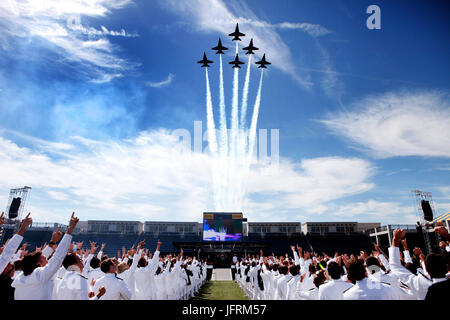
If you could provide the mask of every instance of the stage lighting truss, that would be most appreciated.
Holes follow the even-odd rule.
[[[17,222],[21,221],[22,214],[24,209],[26,206],[27,201],[29,193],[32,188],[27,186],[24,186],[26,187],[11,189],[10,192],[9,197],[5,213],[8,214],[11,205],[14,198],[20,197],[21,198],[21,202],[20,206],[18,210],[18,214],[14,221]]]
[[[432,194],[429,192],[425,192],[418,190],[413,190],[410,192],[412,192],[415,198],[415,205],[420,224],[421,224],[424,238],[425,245],[426,247],[427,253],[431,253],[432,251],[431,243],[429,235],[429,229],[430,228],[425,225],[424,214],[422,209],[421,202],[423,200],[428,201],[433,212],[434,216],[436,211],[435,208],[434,203],[432,199]]]

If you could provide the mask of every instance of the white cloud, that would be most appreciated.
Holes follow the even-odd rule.
[[[154,88],[158,88],[163,87],[168,85],[172,82],[175,77],[175,75],[171,73],[170,72],[168,76],[165,80],[158,82],[146,82],[146,85]]]
[[[399,203],[380,201],[370,199],[365,202],[355,202],[340,206],[332,205],[329,206],[326,217],[330,220],[337,221],[350,221],[367,222],[387,222],[393,224],[415,224],[418,219],[413,206],[405,206]]]
[[[331,33],[333,32],[320,25],[316,24],[306,23],[304,22],[300,23],[285,22],[277,24],[272,26],[274,27],[282,29],[290,29],[301,30],[305,32],[314,37],[320,37]]]
[[[133,36],[124,30],[118,31],[109,30],[103,26],[100,31],[90,27],[85,27],[80,23],[83,16],[99,18],[104,18],[114,10],[122,8],[129,4],[132,0],[75,0],[70,2],[58,0],[7,0],[0,2],[0,26],[2,26],[2,33],[0,37],[4,48],[10,51],[15,50],[6,45],[8,37],[21,38],[25,40],[24,45],[30,45],[28,38],[37,37],[49,48],[57,52],[67,60],[87,65],[94,80],[98,78],[100,82],[109,81],[125,70],[130,68],[134,65],[117,56],[115,48],[105,36]]]
[[[255,45],[261,49],[255,53],[261,57],[265,52],[268,60],[272,62],[272,66],[290,75],[302,85],[309,89],[312,85],[309,75],[304,74],[299,75],[296,69],[293,57],[288,46],[274,29],[272,25],[258,19],[252,11],[246,7],[240,8],[234,14],[223,1],[219,0],[204,1],[200,0],[187,1],[171,0],[160,1],[161,5],[189,19],[199,30],[209,32],[214,31],[227,35],[234,30],[236,23],[240,23],[240,31],[246,34],[246,39],[254,38]],[[282,25],[278,28],[285,28],[290,25]],[[309,30],[315,28],[311,26]],[[304,25],[303,29],[307,28]]]
[[[420,92],[411,92],[405,91],[397,93],[388,93],[376,96],[371,96],[354,103],[352,110],[330,114],[326,119],[320,121],[336,134],[345,137],[377,158],[384,158],[400,156],[450,157],[450,128],[448,124],[450,120],[450,106],[448,94],[430,91]]]
[[[25,185],[33,186],[30,205],[39,209],[34,215],[36,221],[49,220],[61,215],[57,222],[65,222],[67,213],[75,210],[82,219],[101,219],[199,221],[202,212],[213,209],[211,167],[213,160],[209,155],[186,151],[180,147],[178,139],[165,130],[143,132],[136,138],[119,141],[98,141],[76,137],[69,141],[72,147],[64,150],[66,157],[60,154],[56,157],[38,145],[33,149],[22,147],[9,140],[0,137],[0,193],[5,195],[10,188]],[[327,205],[333,200],[365,192],[373,187],[369,180],[373,172],[371,165],[366,161],[354,158],[330,157],[304,160],[297,162],[282,158],[278,169],[264,164],[258,164],[249,175],[244,211],[249,218],[260,221],[270,217],[277,220],[295,220],[299,210],[306,213],[308,208]]]

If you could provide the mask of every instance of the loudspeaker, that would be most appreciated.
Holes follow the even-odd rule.
[[[433,219],[433,213],[431,207],[429,203],[429,201],[425,200],[421,200],[421,204],[422,210],[424,214],[424,220],[428,221],[432,221]]]
[[[17,218],[19,209],[21,204],[21,198],[19,197],[15,198],[13,198],[13,199],[10,206],[8,215],[9,217],[9,219],[13,219]]]

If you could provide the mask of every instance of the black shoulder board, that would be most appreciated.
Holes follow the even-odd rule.
[[[117,276],[116,274],[116,278],[123,281],[124,280],[118,277]]]
[[[309,291],[311,291],[315,289],[316,288],[313,288],[309,289]]]
[[[379,281],[382,283],[386,285],[389,285],[390,287],[391,284],[387,282],[385,282]]]
[[[89,279],[81,274],[79,274],[79,276],[87,280]]]
[[[352,288],[352,286],[347,289],[342,292],[344,293],[348,291],[348,290]]]
[[[433,281],[430,279],[428,278],[430,277],[428,277],[421,272],[419,271],[417,272],[429,281]]]

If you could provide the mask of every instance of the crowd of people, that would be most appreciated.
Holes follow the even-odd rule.
[[[373,252],[369,254],[361,251],[359,255],[335,254],[332,258],[324,253],[303,252],[302,248],[298,246],[291,246],[292,255],[287,254],[283,257],[269,256],[264,256],[262,250],[258,256],[248,256],[243,259],[233,257],[232,270],[235,281],[242,287],[250,299],[257,300],[448,300],[450,296],[450,237],[448,231],[441,226],[434,229],[445,241],[440,242],[441,252],[424,255],[419,247],[414,248],[411,255],[405,238],[406,232],[400,229],[394,230],[392,244],[387,255],[380,250],[379,246],[375,244]]]
[[[183,257],[183,250],[178,254],[160,255],[161,243],[159,239],[154,254],[145,248],[145,240],[140,242],[136,248],[120,250],[114,258],[104,254],[105,243],[98,248],[94,242],[90,242],[90,248],[84,249],[83,244],[72,242],[72,233],[79,220],[73,213],[64,236],[59,228],[53,233],[48,244],[31,252],[27,250],[27,243],[21,245],[26,229],[33,223],[29,213],[23,220],[17,233],[0,248],[0,300],[129,300],[187,300],[193,297],[207,280],[207,263],[190,257]],[[441,253],[430,253],[426,257],[418,246],[411,251],[405,239],[406,231],[399,229],[394,230],[392,244],[387,255],[376,245],[370,254],[363,251],[358,255],[337,254],[333,256],[304,251],[298,246],[291,246],[292,254],[278,257],[274,255],[265,256],[261,250],[259,255],[247,256],[241,259],[234,256],[232,262],[233,277],[252,300],[423,300],[449,299],[450,295],[450,236],[445,227],[441,226],[434,229],[444,240],[440,243]],[[2,213],[0,224],[4,222]]]
[[[159,251],[162,243],[158,240],[156,250],[153,254],[145,247],[145,240],[140,242],[136,249],[132,248],[128,250],[124,249],[114,257],[109,257],[102,252],[106,245],[102,243],[99,252],[96,243],[90,242],[90,249],[83,249],[83,243],[72,243],[72,233],[79,220],[73,213],[64,236],[59,228],[54,232],[48,244],[31,252],[27,251],[27,244],[21,245],[25,231],[33,223],[29,213],[23,220],[18,231],[0,250],[0,297],[1,301],[22,300],[126,300],[134,299],[145,300],[187,300],[194,296],[206,281],[206,263],[190,257],[183,257],[183,250],[176,256],[171,254],[162,256]],[[3,223],[3,212],[0,223]]]

